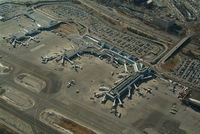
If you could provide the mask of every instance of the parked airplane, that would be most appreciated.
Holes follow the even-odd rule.
[[[72,64],[72,69],[77,72],[78,70],[79,67],[82,71],[82,67],[81,66],[76,64]]]
[[[147,93],[152,94],[152,89],[148,88],[144,88],[144,89],[146,92]]]
[[[121,97],[116,98],[118,99],[118,103],[120,107],[123,107],[123,104],[120,98]]]
[[[104,96],[105,94],[105,92],[101,92],[97,93],[95,91],[94,96],[94,97],[99,98]]]
[[[123,78],[129,75],[130,74],[124,73],[120,73],[120,75],[119,73],[117,77],[119,78]]]
[[[116,81],[115,80],[114,85],[116,85],[122,81],[124,79],[120,79]]]
[[[48,63],[48,61],[50,61],[56,58],[51,56],[50,57],[46,56],[45,57],[41,56],[41,62],[44,64]]]
[[[99,91],[109,91],[111,89],[108,87],[101,87],[100,86]]]
[[[127,95],[128,99],[131,99],[131,88],[129,88],[128,91],[128,97]]]
[[[128,73],[128,71],[126,63],[124,61],[124,65],[125,73]]]
[[[17,40],[15,38],[14,40],[11,44],[13,47],[14,49],[16,46]]]
[[[107,95],[104,95],[102,100],[101,103],[105,103],[107,99],[106,96]]]
[[[29,40],[28,38],[28,42],[32,40],[38,43],[40,41],[36,40],[37,38],[36,37],[28,36]]]
[[[133,66],[134,70],[136,73],[139,72],[136,61],[132,66]]]
[[[137,91],[138,88],[135,83],[134,85],[134,87]]]
[[[73,80],[69,81],[67,84],[67,88],[69,88],[73,85],[75,85],[75,81]]]

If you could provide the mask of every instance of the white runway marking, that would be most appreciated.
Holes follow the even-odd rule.
[[[45,46],[45,44],[40,44],[42,45],[37,46],[29,51],[33,52]]]

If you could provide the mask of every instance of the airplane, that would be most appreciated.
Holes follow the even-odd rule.
[[[65,64],[66,57],[65,54],[62,56],[61,57],[62,62],[61,63],[63,67]]]
[[[82,68],[81,66],[76,64],[68,58],[66,53],[67,51],[68,50],[64,49],[64,52],[56,53],[55,52],[56,56],[46,57],[48,56],[42,57],[41,56],[42,60],[43,61],[41,62],[46,64],[48,61],[56,59],[54,60],[57,62],[61,61],[61,63],[64,67],[65,64],[65,61],[68,61],[72,66],[72,70],[73,68],[76,72],[77,70],[77,68],[83,69]]]
[[[128,99],[131,99],[131,88],[129,88],[128,91],[128,97],[127,95]]]
[[[100,56],[98,56],[102,61],[103,59],[103,58],[100,54]]]
[[[58,56],[55,60],[56,62],[60,62],[58,61],[62,60],[62,56]]]
[[[76,64],[74,62],[67,58],[66,59],[71,65]]]
[[[28,46],[28,42],[20,42],[20,45],[23,46]]]
[[[123,78],[129,75],[126,73],[120,73],[120,75],[119,73],[117,77],[119,78]]]
[[[120,63],[114,58],[112,59],[114,63],[118,65]]]
[[[31,41],[32,40],[38,43],[40,41],[36,40],[37,38],[36,37],[28,36],[29,37],[28,41]]]
[[[41,56],[41,62],[44,64],[48,63],[48,61],[50,61],[54,59],[56,58],[54,57],[50,56],[52,57],[44,56],[46,57]]]
[[[94,97],[99,98],[104,96],[105,94],[105,92],[101,92],[97,93],[95,91],[94,96]]]
[[[116,105],[116,99],[115,99],[112,106],[114,108]]]
[[[135,83],[134,85],[134,87],[137,91],[138,88]]]
[[[125,73],[128,73],[128,71],[126,63],[124,61],[124,65]]]
[[[116,85],[122,81],[124,79],[120,79],[116,81],[115,80],[114,85]]]
[[[140,68],[144,68],[144,64],[140,63],[139,62]]]
[[[61,64],[64,66],[66,58],[66,50],[61,54],[57,54],[56,62],[58,62],[62,60]]]
[[[72,64],[72,68],[76,73],[78,70],[79,67],[82,71],[82,67],[81,66],[76,64]]]
[[[148,88],[144,88],[145,91],[146,89],[146,93],[152,94],[152,89]]]
[[[121,97],[116,98],[118,99],[119,106],[122,107],[123,107],[123,104],[120,98]]]
[[[176,88],[174,87],[173,86],[172,92],[175,93],[176,92]]]
[[[136,61],[135,63],[131,65],[133,66],[135,72],[137,72],[135,73],[139,72]]]
[[[111,74],[113,77],[115,73],[113,72],[111,72]]]
[[[80,58],[81,57],[79,53],[77,53],[77,56]]]
[[[150,75],[146,77],[141,78],[144,80],[150,79],[154,77],[151,75]]]
[[[28,40],[25,42],[19,41],[15,38],[17,37],[13,37],[7,40],[10,40],[7,42],[11,42],[9,43],[14,47],[12,48],[16,48],[17,43],[23,46],[27,46],[29,41],[33,40],[38,43],[40,41],[37,41],[35,37],[29,36],[28,35]]]
[[[77,95],[80,91],[78,88],[76,91]]]
[[[107,87],[101,87],[100,86],[99,91],[109,91],[111,89]]]
[[[118,112],[116,108],[117,107],[112,107],[110,113],[113,113],[116,117],[121,118],[121,113]]]
[[[144,97],[145,97],[144,94],[139,91],[138,94],[139,96]]]
[[[72,80],[68,82],[67,88],[69,88],[73,85],[75,85],[75,81],[73,80]]]
[[[56,54],[56,60],[55,58],[56,62],[58,62],[62,60],[62,65],[64,65],[66,58],[66,52],[67,50],[65,48],[63,53],[62,51],[58,53],[54,53]]]
[[[101,103],[105,103],[107,99],[105,93],[101,102]]]
[[[179,111],[177,109],[173,108],[169,111],[171,114],[175,114]]]
[[[28,36],[28,40],[27,38],[26,42],[21,42],[21,45],[26,46],[30,44],[28,43],[32,40],[36,42],[37,43],[41,42],[35,39],[37,38],[30,36]]]
[[[175,107],[172,107],[171,110],[175,112],[179,112],[178,111]]]
[[[14,49],[16,46],[17,40],[15,38],[11,43],[11,44],[13,47]]]
[[[57,55],[56,62],[63,61],[60,63],[64,66],[65,65],[65,61],[71,62],[69,63],[73,65],[75,63],[68,59],[66,52],[67,52],[67,51],[65,48],[63,53],[62,51],[58,54]]]
[[[112,107],[110,113],[114,113],[116,116],[117,111],[116,107]]]

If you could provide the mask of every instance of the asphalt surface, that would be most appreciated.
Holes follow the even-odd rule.
[[[11,54],[4,51],[4,52],[0,50],[0,54],[4,56],[1,60],[11,63],[10,65],[13,67],[13,71],[9,75],[1,76],[0,79],[3,84],[7,84],[12,86],[29,95],[35,100],[35,106],[32,108],[25,111],[21,111],[7,104],[3,101],[0,101],[0,107],[23,120],[32,126],[34,131],[39,129],[48,133],[49,134],[57,134],[58,132],[50,127],[39,121],[39,116],[42,111],[46,109],[55,109],[61,113],[74,120],[84,125],[101,133],[110,134],[121,134],[123,130],[129,129],[133,131],[133,132],[138,131],[137,129],[132,127],[130,124],[126,123],[115,117],[105,113],[94,108],[89,107],[89,106],[79,102],[74,99],[69,99],[69,104],[67,105],[60,102],[54,99],[54,93],[58,93],[61,85],[61,81],[57,75],[48,70],[35,65],[29,60],[24,57],[24,59],[16,57],[15,54]],[[37,94],[14,83],[14,77],[24,72],[32,74],[46,81],[48,86],[41,92]]]

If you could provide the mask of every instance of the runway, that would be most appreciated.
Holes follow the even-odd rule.
[[[92,108],[79,102],[74,99],[68,99],[69,104],[67,105],[60,102],[54,99],[55,92],[59,93],[59,89],[61,85],[59,77],[55,74],[51,72],[33,64],[25,60],[18,58],[13,55],[8,54],[5,52],[0,51],[1,54],[8,55],[3,60],[11,62],[14,67],[15,71],[5,77],[4,84],[10,85],[31,96],[35,101],[35,106],[25,111],[21,111],[7,104],[3,101],[0,102],[0,107],[16,116],[20,118],[32,126],[37,125],[36,127],[44,131],[48,132],[48,134],[57,134],[58,132],[43,123],[39,120],[39,115],[43,110],[48,109],[55,109],[70,119],[74,120],[81,124],[97,131],[101,133],[110,134],[121,134],[122,131],[126,129],[137,131],[137,129],[113,116],[109,115],[94,108]],[[33,74],[38,77],[44,79],[47,83],[48,86],[41,93],[37,94],[18,85],[14,83],[14,79],[18,74],[23,72]]]

